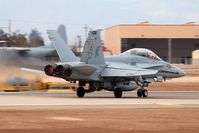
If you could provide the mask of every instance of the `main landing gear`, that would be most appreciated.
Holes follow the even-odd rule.
[[[85,93],[90,93],[96,91],[96,88],[91,84],[89,84],[89,88],[87,89],[86,90],[83,86],[79,86],[76,91],[77,96],[80,97],[84,97]]]
[[[84,97],[84,96],[86,92],[84,88],[85,87],[80,87],[82,86],[78,87],[76,93],[78,97]]]
[[[120,88],[116,88],[114,91],[114,94],[115,98],[121,98],[122,96],[122,90]]]

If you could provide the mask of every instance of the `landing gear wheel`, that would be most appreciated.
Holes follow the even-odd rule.
[[[120,88],[116,88],[114,91],[114,94],[115,98],[121,98],[122,96],[122,90]]]
[[[142,89],[138,89],[137,94],[138,97],[142,97]]]
[[[138,97],[148,97],[148,90],[144,89],[138,89],[137,94]]]
[[[148,97],[148,92],[145,88],[142,93],[143,97]]]
[[[76,93],[78,97],[84,97],[85,93],[85,89],[82,87],[78,87]]]

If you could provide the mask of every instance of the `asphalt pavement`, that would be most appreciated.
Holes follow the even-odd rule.
[[[109,92],[103,91],[91,93],[87,93],[84,98],[79,98],[76,96],[76,92],[36,92],[29,91],[25,92],[0,92],[0,109],[41,109],[45,108],[49,109],[72,108],[170,108],[195,107],[199,107],[199,91],[149,91],[149,97],[145,98],[137,98],[136,91],[132,92],[124,92],[124,93],[122,98],[114,98],[113,92]]]

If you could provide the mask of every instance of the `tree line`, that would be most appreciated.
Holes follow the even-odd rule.
[[[16,31],[18,32],[14,32],[10,34],[5,32],[4,30],[0,29],[0,36],[1,46],[5,46],[3,45],[10,47],[33,47],[42,46],[44,45],[44,41],[43,37],[42,37],[40,32],[36,29],[32,29],[30,33],[30,34],[23,33]]]

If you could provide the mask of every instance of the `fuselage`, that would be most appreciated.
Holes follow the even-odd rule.
[[[79,71],[73,71],[70,76],[65,77],[64,79],[73,81],[73,80],[77,79],[82,80],[92,80],[99,81],[108,80],[106,79],[101,78],[99,69],[103,70],[108,69],[108,67],[118,67],[119,69],[126,68],[131,69],[129,68],[140,69],[153,70],[157,70],[157,73],[149,75],[148,74],[141,77],[146,81],[149,82],[160,81],[160,82],[168,78],[176,78],[181,77],[185,75],[184,71],[174,65],[164,61],[158,57],[158,56],[153,53],[149,53],[153,51],[147,51],[150,55],[154,55],[152,56],[143,56],[145,51],[145,49],[139,49],[139,51],[143,51],[144,52],[140,55],[130,54],[126,54],[125,52],[119,55],[110,56],[106,56],[105,59],[105,63],[106,61],[105,68],[103,65],[101,69],[99,65],[98,67],[99,71],[97,71],[90,75],[79,73]],[[113,77],[109,79],[115,81],[117,80],[135,80],[133,79],[128,79],[128,75],[127,77],[123,79],[119,78],[119,79]],[[69,62],[65,64],[69,64],[72,66],[80,63],[82,66],[84,63],[83,64],[78,61],[75,63],[69,63]],[[89,68],[86,67],[85,71],[87,71],[91,68],[87,67]],[[64,65],[65,63],[61,63],[61,65]],[[58,62],[57,66],[60,65]],[[134,50],[136,49],[132,49],[130,50]]]
[[[106,62],[110,62],[110,63],[114,62],[116,63],[118,62],[130,65],[133,67],[141,68],[145,69],[158,70],[158,74],[157,72],[156,76],[161,76],[165,78],[174,78],[181,77],[185,75],[184,71],[171,64],[160,59],[158,60],[153,59],[149,59],[149,58],[136,55],[117,55],[113,56],[109,56],[105,57]]]

